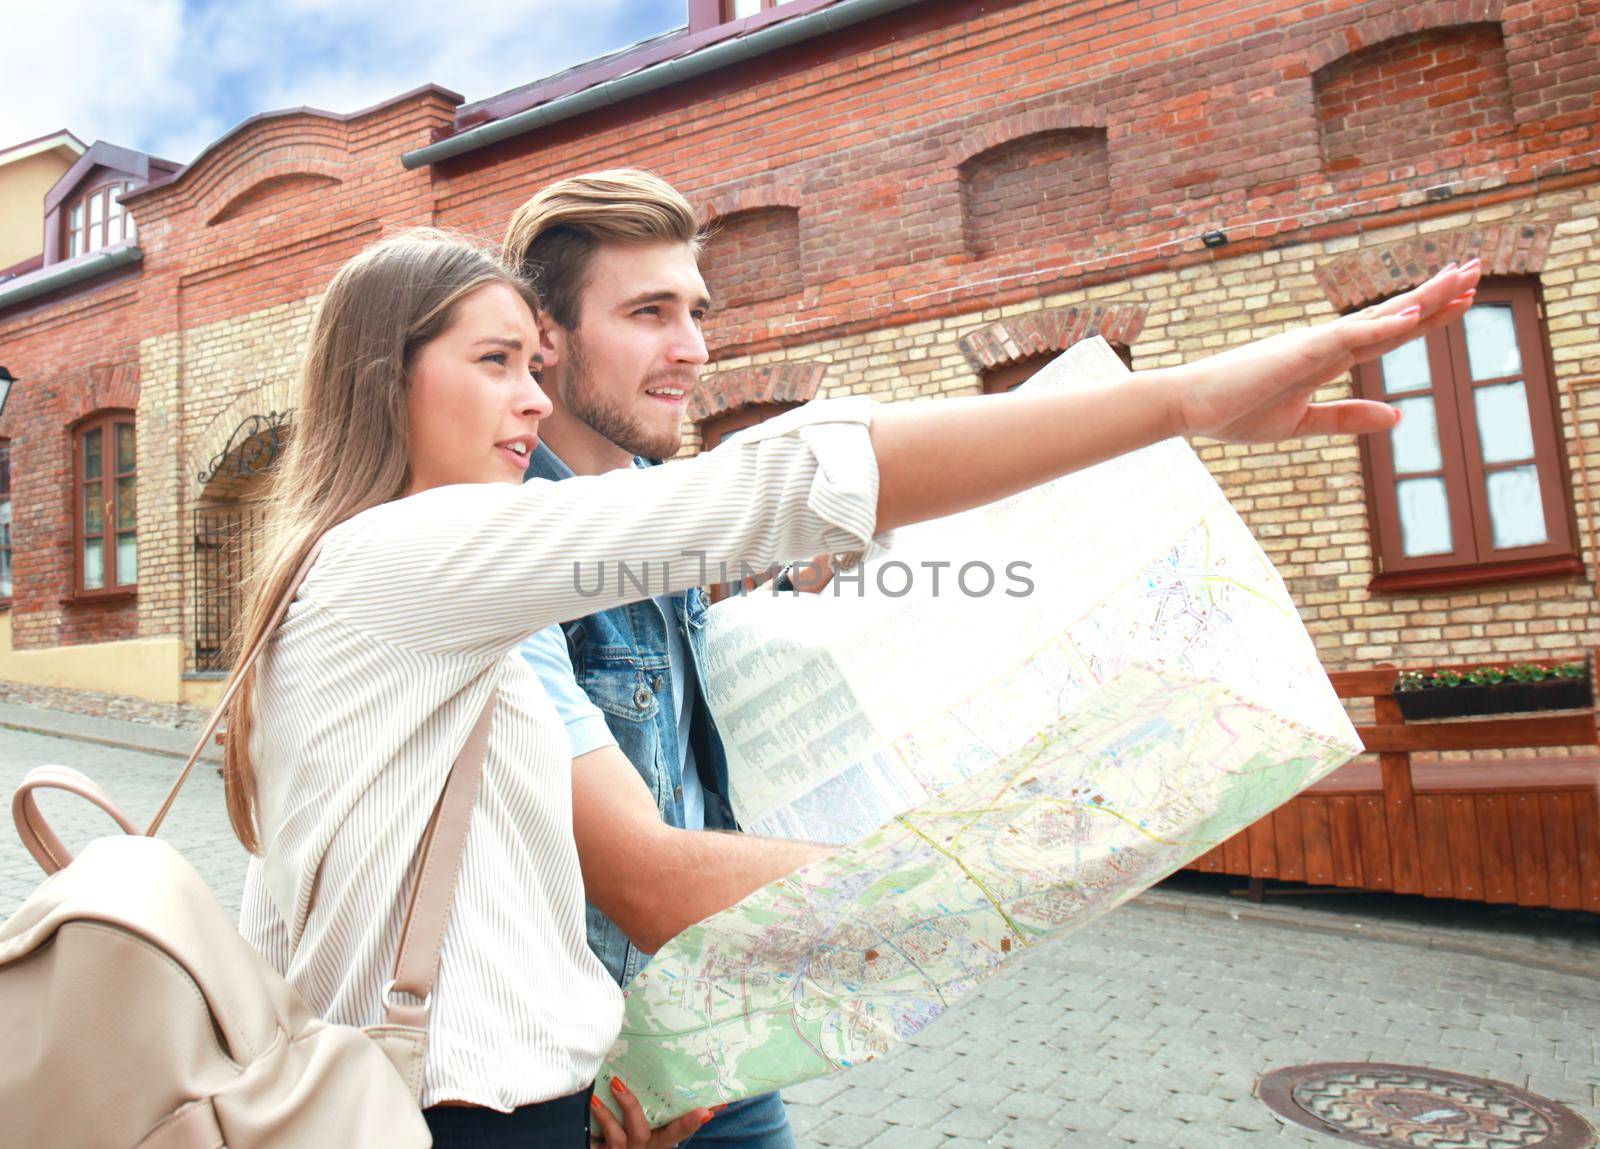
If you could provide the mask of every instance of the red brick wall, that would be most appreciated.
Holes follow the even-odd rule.
[[[1373,46],[1329,66],[1316,75],[1317,112],[1326,170],[1343,187],[1384,180],[1395,170],[1410,169],[1422,177],[1481,161],[1515,128],[1504,42],[1499,25],[1489,24],[1454,30],[1429,31]]]
[[[1092,243],[1112,213],[1106,134],[1097,129],[1040,133],[998,145],[966,161],[960,168],[963,215],[967,252],[979,260],[1000,252],[1030,249],[1041,235]]]
[[[720,307],[738,306],[793,294],[802,288],[799,212],[791,207],[767,207],[737,213],[720,220],[702,255],[701,269],[715,304]]]
[[[1509,114],[1516,130],[1493,135],[1454,169],[1459,195],[1504,185],[1530,190],[1535,180],[1594,166],[1596,131],[1600,69],[1579,66],[1585,48],[1592,63],[1597,20],[1592,7],[1525,0],[1377,0],[1290,4],[1261,0],[1222,7],[1129,2],[1063,5],[1053,0],[1006,5],[942,0],[588,117],[511,140],[439,170],[439,218],[473,232],[496,234],[512,209],[545,180],[603,165],[632,162],[658,171],[704,203],[749,183],[778,180],[799,191],[804,286],[799,299],[760,301],[716,316],[710,334],[720,354],[728,355],[970,310],[1203,258],[1193,238],[1208,226],[1224,227],[1236,244],[1384,216],[1417,204],[1440,177],[1405,163],[1366,172],[1361,205],[1324,171],[1314,75],[1333,75],[1353,53],[1418,34],[1473,42],[1488,25],[1503,33],[1506,80],[1497,116]],[[961,223],[960,164],[992,143],[972,144],[994,125],[1016,125],[1015,138],[1035,116],[1056,117],[1057,129],[1105,127],[1110,209],[1099,244],[1047,230],[1029,247],[979,260],[968,253]]]

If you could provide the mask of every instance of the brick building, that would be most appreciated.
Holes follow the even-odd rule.
[[[603,166],[647,166],[676,183],[718,226],[705,262],[718,310],[707,327],[714,358],[689,406],[696,445],[788,404],[850,392],[897,398],[1004,390],[1071,341],[1101,333],[1137,367],[1164,366],[1381,299],[1450,260],[1481,256],[1489,274],[1472,322],[1397,354],[1352,384],[1403,403],[1408,417],[1390,442],[1203,448],[1202,454],[1285,575],[1329,666],[1575,656],[1600,641],[1592,486],[1600,481],[1600,266],[1593,257],[1600,212],[1600,8],[1589,0],[1342,0],[1284,5],[1008,0],[689,0],[687,28],[475,105],[431,86],[347,116],[299,108],[249,119],[181,170],[98,143],[51,196],[44,266],[0,282],[0,361],[18,380],[0,423],[12,462],[15,587],[0,635],[0,677],[94,686],[167,699],[211,694],[262,471],[292,424],[289,389],[319,291],[339,263],[389,228],[430,222],[496,238],[512,208],[550,179]],[[85,190],[115,185],[138,231],[109,246],[72,248],[73,209]]]

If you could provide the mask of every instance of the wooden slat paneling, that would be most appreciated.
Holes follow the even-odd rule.
[[[1542,794],[1537,796],[1540,807],[1549,877],[1549,906],[1561,909],[1576,909],[1580,907],[1580,872],[1577,854],[1577,836],[1575,820],[1575,796],[1570,794]]]
[[[1314,884],[1334,884],[1336,879],[1334,854],[1330,834],[1328,800],[1320,797],[1302,797],[1290,805],[1298,807],[1304,836],[1305,880]]]
[[[1484,900],[1491,903],[1511,903],[1516,901],[1516,873],[1505,797],[1500,795],[1479,795],[1476,800],[1476,814],[1484,875]]]
[[[1248,841],[1250,857],[1249,876],[1261,878],[1279,878],[1279,872],[1276,847],[1271,814],[1250,825],[1244,833]]]
[[[1278,809],[1271,817],[1277,854],[1279,880],[1302,882],[1306,880],[1304,858],[1304,841],[1301,810],[1298,803],[1291,801]]]
[[[1420,857],[1422,892],[1431,897],[1453,897],[1454,882],[1445,801],[1440,797],[1422,795],[1415,798],[1415,816]]]
[[[1334,883],[1339,886],[1360,887],[1365,883],[1360,844],[1360,828],[1356,810],[1356,798],[1340,796],[1328,799],[1328,806],[1334,863]]]
[[[1517,902],[1526,906],[1543,906],[1549,904],[1549,866],[1546,854],[1539,797],[1531,794],[1512,794],[1507,805],[1512,844],[1512,856],[1517,878]]]
[[[1455,795],[1444,799],[1452,862],[1454,891],[1452,896],[1461,899],[1478,900],[1484,897],[1484,879],[1480,833],[1477,820],[1477,800],[1471,795]]]
[[[1391,858],[1383,799],[1381,795],[1355,799],[1360,838],[1360,855],[1364,877],[1363,888],[1388,892],[1393,889]]]
[[[1593,794],[1578,797],[1575,802],[1575,826],[1577,838],[1577,854],[1580,871],[1580,907],[1589,912],[1600,912],[1600,802]]]
[[[1243,876],[1250,876],[1250,864],[1248,836],[1242,832],[1234,835],[1223,844],[1223,872]]]

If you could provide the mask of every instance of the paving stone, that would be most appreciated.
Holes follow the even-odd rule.
[[[877,1139],[890,1127],[886,1123],[871,1118],[848,1113],[841,1113],[834,1116],[815,1130],[813,1134],[819,1144],[849,1149],[876,1143]]]
[[[1184,1123],[1172,1117],[1166,1117],[1153,1113],[1130,1113],[1111,1127],[1107,1132],[1108,1138],[1117,1138],[1138,1145],[1166,1145],[1180,1131]]]
[[[931,1125],[939,1133],[955,1137],[987,1142],[1002,1130],[1010,1119],[995,1111],[976,1108],[956,1108],[948,1111]]]
[[[1593,978],[1518,963],[1519,956],[1566,954],[1600,963],[1600,919],[1567,916],[1535,927],[1497,907],[1460,908],[1377,898],[1386,929],[1404,927],[1422,943],[1443,932],[1454,942],[1481,942],[1501,957],[1454,953],[1324,932],[1368,902],[1353,896],[1327,896],[1282,914],[1296,929],[1207,913],[1143,909],[1144,898],[1060,942],[1037,947],[903,1046],[857,1069],[785,1090],[800,1149],[1032,1147],[1113,1149],[1131,1143],[1147,1149],[1255,1149],[1259,1146],[1327,1146],[1326,1139],[1278,1120],[1253,1094],[1261,1073],[1280,1064],[1367,1059],[1425,1065],[1495,1077],[1572,1106],[1600,1126],[1595,1034],[1600,1032],[1600,1000]],[[136,817],[153,809],[177,769],[172,759],[0,729],[0,793],[9,792],[29,766],[51,761],[71,763],[97,779]],[[202,769],[170,818],[171,838],[199,868],[225,905],[237,906],[247,857],[228,829],[215,770]],[[39,881],[39,872],[12,835],[0,835],[0,917],[8,916]],[[45,810],[73,845],[105,831],[102,817],[89,806],[46,794]],[[1158,894],[1200,908],[1209,894]]]

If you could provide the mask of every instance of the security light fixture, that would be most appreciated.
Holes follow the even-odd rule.
[[[1229,238],[1226,233],[1220,230],[1211,230],[1206,232],[1200,237],[1204,247],[1213,249],[1221,247],[1229,243]]]

